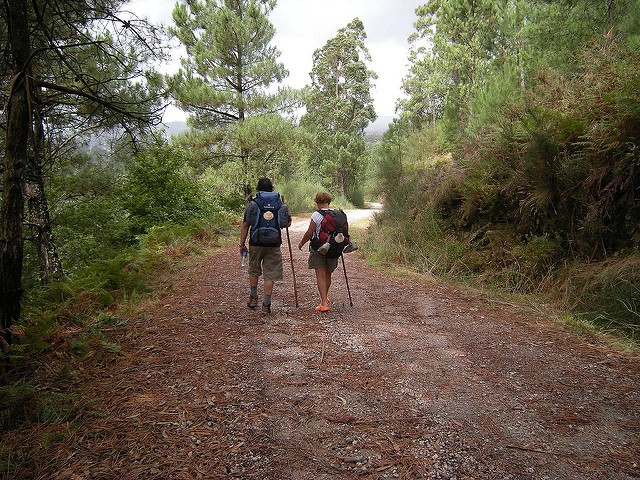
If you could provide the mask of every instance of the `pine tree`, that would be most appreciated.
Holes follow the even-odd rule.
[[[0,36],[5,36],[9,63],[2,66],[9,77],[5,99],[8,105],[3,172],[3,195],[0,215],[0,316],[4,335],[8,338],[11,325],[19,319],[22,290],[22,275],[24,236],[22,230],[25,218],[25,196],[29,209],[29,226],[31,235],[37,243],[43,281],[62,272],[55,252],[41,167],[55,161],[57,148],[71,143],[79,133],[117,127],[134,140],[141,131],[159,123],[162,111],[159,77],[144,70],[142,63],[150,56],[156,55],[156,50],[151,44],[156,36],[146,22],[134,19],[126,20],[117,15],[123,0],[98,0],[90,3],[67,0],[19,1],[7,2],[0,11],[0,16],[9,29],[0,29]]]
[[[211,138],[214,154],[225,161],[240,159],[244,184],[249,184],[252,153],[233,140],[238,136],[234,131],[238,124],[252,116],[273,114],[289,110],[297,105],[296,95],[288,89],[280,88],[275,92],[268,90],[272,84],[281,82],[289,73],[278,59],[280,51],[271,44],[275,30],[267,17],[276,5],[275,0],[195,0],[178,3],[173,12],[175,26],[169,31],[178,38],[186,50],[186,57],[181,58],[182,68],[178,73],[168,78],[173,97],[181,109],[191,114],[188,122],[198,129],[218,132]]]

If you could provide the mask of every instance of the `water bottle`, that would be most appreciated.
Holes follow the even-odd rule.
[[[243,249],[241,255],[241,265],[242,267],[246,266],[246,264],[248,252],[246,249]]]
[[[328,251],[330,247],[330,243],[328,241],[325,243],[320,247],[319,247],[317,251],[322,255],[325,255]]]

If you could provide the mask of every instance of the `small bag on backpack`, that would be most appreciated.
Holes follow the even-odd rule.
[[[279,193],[275,192],[258,192],[256,196],[252,201],[256,203],[258,207],[258,214],[251,228],[250,239],[250,245],[270,247],[278,247],[282,244],[279,213],[282,203]]]
[[[344,249],[350,242],[347,217],[344,211],[340,209],[317,210],[324,217],[320,225],[320,230],[318,235],[314,235],[311,240],[311,248],[322,254],[328,258],[339,258],[342,254]]]

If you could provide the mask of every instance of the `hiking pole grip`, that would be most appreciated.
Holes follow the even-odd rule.
[[[289,233],[288,227],[285,227],[287,239],[288,247],[290,255],[291,265],[293,280],[294,291],[295,307],[298,308],[298,304],[297,289],[295,272],[293,258],[292,250]]]
[[[350,306],[353,307],[353,304],[349,286],[348,281],[345,263],[343,254],[342,253],[340,257],[342,261],[342,262],[345,280],[349,298]]]

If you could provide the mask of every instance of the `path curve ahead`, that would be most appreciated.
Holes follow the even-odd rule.
[[[382,205],[377,203],[372,203],[368,209],[355,209],[345,210],[350,225],[356,224],[361,225],[365,224],[372,219],[374,215],[382,209]],[[308,227],[309,223],[309,218],[299,219],[294,220],[289,228],[290,233],[304,233]]]

